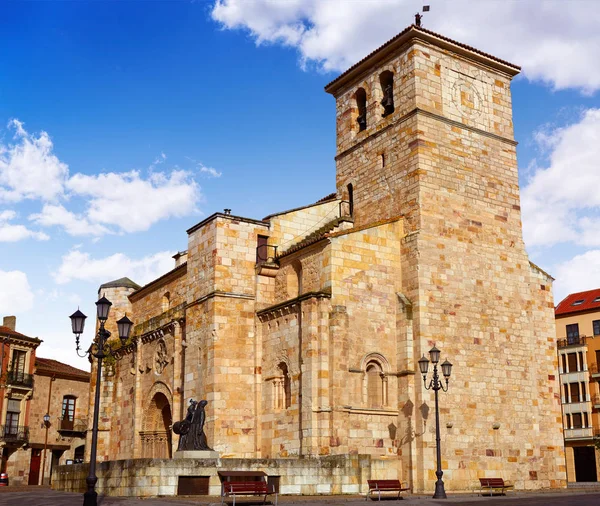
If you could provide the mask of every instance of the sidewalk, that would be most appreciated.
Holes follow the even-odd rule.
[[[279,496],[279,503],[285,505],[318,506],[322,505],[331,506],[368,505],[381,504],[381,506],[419,506],[453,504],[480,506],[487,502],[504,506],[598,506],[600,502],[600,489],[578,490],[567,489],[562,491],[510,492],[505,496],[481,497],[476,494],[449,494],[446,500],[433,499],[429,496],[418,495],[406,496],[400,500],[393,499],[365,501],[365,496]],[[16,488],[12,490],[8,487],[0,491],[0,506],[82,506],[83,494],[59,492],[43,487]],[[184,505],[207,506],[220,506],[221,502],[220,497],[197,496],[193,497],[171,497],[143,499],[120,497],[99,497],[97,506],[171,506]],[[236,506],[263,504],[261,500],[243,497],[236,500]],[[229,500],[227,504],[231,505],[233,501]]]

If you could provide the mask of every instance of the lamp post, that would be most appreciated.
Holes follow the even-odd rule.
[[[97,317],[100,323],[96,340],[87,351],[81,354],[79,340],[83,331],[86,317],[79,309],[71,315],[72,329],[76,337],[76,352],[81,358],[90,355],[97,359],[96,386],[95,395],[89,473],[86,479],[87,490],[84,494],[83,506],[97,506],[97,493],[94,488],[97,482],[96,469],[96,461],[100,396],[100,388],[102,364],[103,359],[112,355],[112,350],[108,342],[111,334],[105,327],[105,323],[108,318],[109,311],[112,303],[103,296],[96,302],[97,310]],[[120,342],[125,345],[133,323],[125,316],[117,321]]]
[[[439,416],[438,395],[439,390],[446,392],[448,388],[449,379],[451,374],[452,365],[447,359],[441,365],[443,375],[445,379],[445,388],[438,374],[438,364],[441,352],[434,346],[429,352],[431,361],[434,366],[432,379],[428,385],[426,379],[429,366],[429,361],[424,355],[418,362],[420,371],[423,376],[424,385],[427,390],[434,389],[435,397],[436,435],[436,446],[437,468],[436,472],[437,480],[435,486],[435,492],[433,498],[439,499],[443,499],[447,498],[442,480],[443,472],[441,468],[441,448]]]
[[[52,387],[53,383],[56,379],[54,375],[50,378],[49,385],[48,398],[47,409],[46,413],[43,418],[42,427],[40,428],[45,428],[45,438],[43,454],[41,480],[39,485],[44,485],[44,480],[46,460],[47,448],[48,436],[48,432],[50,425],[50,414],[49,416],[52,393]]]

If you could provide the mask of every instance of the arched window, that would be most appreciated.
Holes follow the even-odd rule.
[[[348,193],[349,211],[349,216],[353,216],[354,203],[353,200],[353,185],[348,183],[347,188]]]
[[[169,310],[170,306],[170,292],[166,292],[163,296],[162,299],[162,311],[165,312]]]
[[[365,90],[363,88],[359,88],[356,92],[355,97],[356,105],[358,112],[357,122],[359,126],[359,131],[364,131],[367,127],[367,98]]]
[[[302,292],[302,266],[299,261],[295,261],[288,269],[286,276],[286,282],[287,288],[288,298],[295,298],[299,296]]]
[[[383,385],[382,378],[383,376],[381,366],[376,362],[370,362],[367,366],[366,370],[367,380],[367,405],[371,408],[377,408],[383,406]]]
[[[284,362],[280,362],[277,367],[277,376],[273,378],[273,406],[275,410],[279,410],[288,409],[291,405],[291,383],[287,364]]]
[[[382,117],[385,117],[394,112],[393,82],[393,73],[390,71],[384,71],[380,76],[380,83],[381,89],[383,93],[383,98],[381,102],[383,109]]]
[[[67,395],[63,397],[61,420],[61,429],[68,430],[73,429],[75,417],[76,397],[71,395]]]
[[[288,409],[291,404],[291,386],[289,374],[287,364],[281,362],[278,367],[280,371],[281,377],[281,394],[282,392],[281,407],[284,409]]]

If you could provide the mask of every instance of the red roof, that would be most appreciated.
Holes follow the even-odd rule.
[[[600,310],[600,288],[598,289],[570,294],[557,305],[555,309],[555,316],[559,316],[593,310]]]
[[[36,357],[35,363],[36,367],[36,372],[46,375],[56,374],[58,376],[66,376],[89,381],[91,376],[89,372],[82,370],[56,360],[40,357]]]
[[[4,326],[0,326],[0,334],[3,334],[9,336],[28,340],[32,340],[39,341],[39,339],[27,336],[13,330],[8,327]]]

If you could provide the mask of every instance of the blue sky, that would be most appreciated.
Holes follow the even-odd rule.
[[[277,211],[309,203],[335,190],[335,101],[322,90],[337,74],[411,23],[423,2],[412,0],[245,0],[216,1],[4,2],[0,6],[0,315],[17,314],[17,330],[45,339],[39,354],[84,366],[85,362],[75,361],[68,316],[78,305],[91,317],[98,284],[125,275],[143,284],[173,267],[170,255],[187,247],[186,229],[216,211],[232,207],[233,213],[258,219]],[[588,1],[487,0],[480,2],[430,0],[432,11],[425,15],[423,26],[523,66],[523,73],[512,83],[514,118],[520,168],[526,244],[532,260],[555,276],[556,301],[568,293],[600,286],[600,223],[597,161],[600,157],[600,35],[600,4]]]

